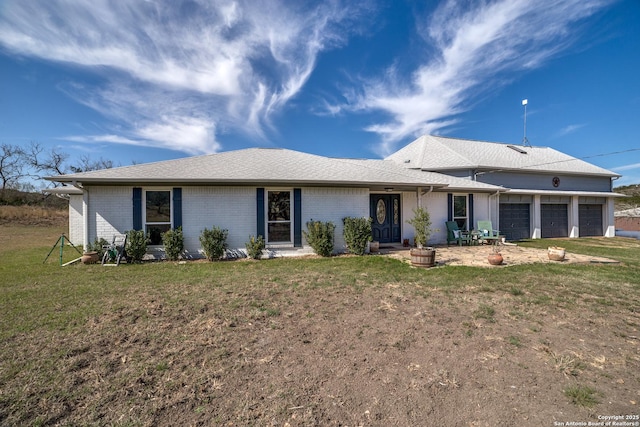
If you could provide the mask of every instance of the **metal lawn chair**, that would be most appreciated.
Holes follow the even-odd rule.
[[[122,259],[125,258],[126,260],[126,248],[127,234],[121,235],[114,235],[113,239],[111,244],[103,246],[104,254],[102,260],[102,265],[119,265]]]

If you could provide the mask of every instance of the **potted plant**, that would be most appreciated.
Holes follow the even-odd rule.
[[[557,261],[563,261],[565,257],[565,248],[561,247],[551,246],[552,247],[548,247],[548,257],[550,260]]]
[[[504,260],[502,254],[500,253],[498,241],[495,241],[492,245],[492,250],[490,254],[488,256],[488,262],[492,265],[500,265],[502,264]]]
[[[429,214],[427,210],[421,207],[418,207],[413,210],[414,215],[413,219],[407,220],[407,223],[413,226],[415,230],[414,240],[417,247],[410,250],[412,266],[423,267],[427,268],[435,265],[435,248],[426,246],[431,233],[431,223]]]

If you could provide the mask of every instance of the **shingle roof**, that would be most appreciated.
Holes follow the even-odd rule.
[[[226,185],[248,185],[252,184],[271,185],[283,184],[316,185],[371,186],[377,185],[400,186],[426,186],[474,189],[478,191],[497,192],[501,187],[448,176],[441,174],[408,170],[390,160],[367,160],[331,158],[284,149],[252,148],[242,150],[157,162],[46,178],[54,181],[102,184],[185,183],[214,183]]]
[[[614,214],[615,217],[640,217],[640,208],[636,207],[637,208],[625,209],[627,210],[616,211]]]
[[[613,177],[620,175],[558,151],[549,147],[528,147],[511,144],[468,140],[436,136],[426,135],[417,139],[408,145],[387,157],[387,159],[392,160],[406,167],[432,171],[438,171],[468,169],[487,170],[515,170],[535,172],[547,172],[574,174],[600,175]]]

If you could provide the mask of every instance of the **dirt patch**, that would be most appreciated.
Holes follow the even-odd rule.
[[[455,266],[469,266],[493,268],[535,263],[547,263],[556,264],[560,263],[573,264],[577,263],[582,264],[614,264],[619,262],[609,258],[571,253],[567,251],[564,261],[553,261],[549,259],[547,250],[523,247],[516,244],[499,245],[499,252],[503,255],[504,261],[501,266],[493,266],[488,263],[487,256],[493,252],[493,248],[489,245],[467,246],[436,246],[436,263],[440,266],[448,265]],[[380,253],[410,263],[410,253],[408,249],[402,248],[383,248]]]
[[[21,424],[38,420],[47,425],[66,424],[162,425],[385,426],[443,425],[460,426],[555,426],[554,422],[597,421],[597,415],[637,414],[640,397],[640,316],[628,310],[608,310],[606,316],[585,316],[580,305],[560,309],[528,303],[525,295],[479,293],[471,288],[454,295],[435,290],[424,292],[399,284],[361,290],[350,287],[298,291],[271,285],[247,296],[240,287],[237,293],[213,289],[199,308],[168,306],[158,297],[137,295],[135,303],[116,302],[108,313],[91,319],[80,332],[69,335],[53,332],[36,336],[14,336],[15,361],[30,359],[30,369],[6,377],[10,366],[4,361],[0,417],[4,424]],[[598,404],[593,408],[577,405],[564,395],[567,388],[584,384],[594,387]],[[56,378],[54,388],[44,391],[33,380],[37,371]],[[15,419],[10,414],[22,403],[32,405],[29,418]],[[61,355],[54,365],[38,365],[39,353],[44,361],[51,352]]]

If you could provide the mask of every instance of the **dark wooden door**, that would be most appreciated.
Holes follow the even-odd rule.
[[[370,215],[373,220],[372,227],[373,240],[383,243],[396,243],[401,241],[401,225],[400,196],[395,194],[372,194],[370,197]]]

